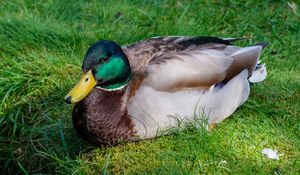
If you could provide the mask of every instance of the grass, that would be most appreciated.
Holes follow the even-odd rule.
[[[300,168],[300,60],[300,9],[290,7],[286,1],[246,1],[242,2],[228,1],[149,1],[87,1],[79,0],[67,1],[51,0],[47,1],[35,0],[9,0],[0,2],[0,152],[0,170],[6,174],[35,174],[39,173],[56,174],[219,174],[300,174]],[[267,80],[253,86],[249,100],[230,117],[210,132],[191,126],[176,131],[171,135],[135,143],[126,143],[111,147],[94,147],[77,137],[71,123],[71,105],[64,104],[63,97],[78,79],[81,73],[80,67],[85,52],[88,46],[99,39],[111,39],[123,45],[142,39],[159,35],[206,35],[228,37],[246,37],[251,39],[238,43],[242,45],[252,44],[259,41],[267,41],[271,43],[264,51],[261,58],[267,65],[269,74]],[[265,147],[276,148],[284,154],[278,161],[268,159],[259,152]],[[298,1],[295,6],[300,6]]]

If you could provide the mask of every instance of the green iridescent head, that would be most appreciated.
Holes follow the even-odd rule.
[[[127,84],[131,78],[132,75],[130,65],[128,59],[119,45],[112,41],[106,40],[102,40],[93,44],[87,51],[82,65],[82,69],[84,74],[81,79],[79,83],[67,94],[65,98],[66,102],[71,103],[75,103],[80,101],[96,86],[106,89],[111,90],[116,89],[123,86]]]
[[[84,74],[90,70],[92,71],[94,77],[97,82],[97,86],[108,89],[112,89],[120,87],[128,83],[131,77],[131,70],[129,62],[126,56],[119,45],[112,41],[106,40],[102,40],[95,43],[87,50],[83,63],[82,67]]]

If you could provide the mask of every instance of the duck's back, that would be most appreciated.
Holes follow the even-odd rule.
[[[150,86],[157,90],[166,91],[177,91],[182,89],[199,87],[204,88],[208,88],[223,81],[228,81],[244,69],[247,69],[251,73],[256,65],[263,46],[258,45],[256,46],[242,47],[230,45],[230,40],[223,40],[218,38],[210,37],[158,37],[138,42],[128,46],[122,47],[128,57],[134,75],[143,80],[143,84]]]

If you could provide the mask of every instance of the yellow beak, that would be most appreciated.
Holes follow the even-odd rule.
[[[80,101],[85,98],[94,87],[97,84],[95,80],[91,70],[89,70],[86,74],[82,75],[82,76],[80,80],[70,92],[64,98],[67,103],[75,103]]]

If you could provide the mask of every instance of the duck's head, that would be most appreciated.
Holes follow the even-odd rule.
[[[126,56],[119,45],[112,41],[106,40],[102,40],[95,43],[87,50],[82,66],[83,74],[80,80],[77,84],[65,97],[65,101],[68,103],[75,103],[80,101],[86,97],[93,88],[98,87],[109,90],[117,89],[127,84],[130,79],[132,74],[129,62]]]

